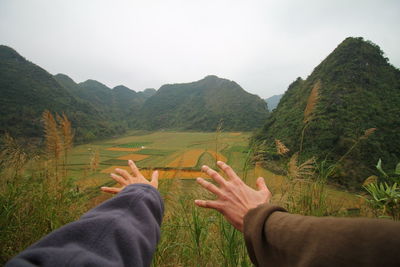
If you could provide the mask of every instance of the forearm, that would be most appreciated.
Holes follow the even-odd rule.
[[[400,243],[400,223],[387,220],[359,219],[301,216],[279,211],[280,209],[267,204],[253,209],[246,215],[244,228],[246,243],[253,262],[257,265],[263,266],[267,264],[273,266],[328,266],[332,265],[357,266],[387,266],[398,265],[400,261],[398,250]]]
[[[63,266],[67,265],[78,266],[88,264],[100,266],[149,266],[158,241],[160,236],[160,228],[163,212],[163,202],[157,190],[149,185],[138,184],[128,186],[119,194],[83,215],[78,221],[71,223],[53,232],[24,251],[8,263],[11,266],[31,263],[42,266]]]

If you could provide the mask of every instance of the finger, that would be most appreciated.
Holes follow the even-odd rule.
[[[152,173],[151,183],[154,187],[158,188],[158,181],[159,173],[157,170]]]
[[[220,205],[215,201],[203,200],[195,200],[195,204],[200,207],[205,208],[209,208],[218,210],[220,209]]]
[[[202,187],[209,191],[218,196],[220,196],[222,195],[222,191],[216,186],[213,184],[207,181],[202,178],[198,177],[196,180]]]
[[[260,178],[257,178],[256,184],[259,190],[268,191],[269,193],[269,190],[265,183],[265,181],[263,177],[258,177]]]
[[[231,167],[227,164],[221,161],[218,161],[217,164],[218,167],[223,170],[226,175],[227,175],[229,179],[240,179]]]
[[[115,168],[115,172],[120,175],[125,179],[131,182],[133,181],[133,178],[126,170],[117,168],[116,170]]]
[[[218,172],[217,172],[205,165],[203,166],[202,167],[202,171],[204,172],[211,177],[214,181],[218,183],[219,185],[224,186],[226,183],[225,179],[218,174]]]
[[[138,168],[135,163],[131,160],[128,160],[128,164],[130,167],[132,171],[134,176],[137,177],[143,177],[143,176],[140,172]]]
[[[122,185],[128,185],[128,181],[120,176],[113,173],[110,174],[112,178],[113,179],[118,183]]]
[[[101,187],[101,191],[108,193],[116,194],[120,192],[122,190],[121,188],[107,187]]]

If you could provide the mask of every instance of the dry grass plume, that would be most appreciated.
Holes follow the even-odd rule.
[[[284,155],[288,153],[290,151],[280,140],[276,139],[275,140],[275,141],[277,152],[279,155]]]
[[[311,176],[314,175],[315,171],[315,158],[311,158],[301,164],[298,163],[298,156],[299,156],[298,152],[294,154],[293,155],[288,164],[288,174],[292,181],[293,180],[301,180]]]
[[[319,98],[319,91],[321,87],[321,82],[319,79],[314,85],[309,96],[307,103],[307,105],[304,111],[304,118],[303,122],[306,123],[307,123],[312,120],[312,116]]]

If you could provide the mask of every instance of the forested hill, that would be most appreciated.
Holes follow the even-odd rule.
[[[203,79],[192,83],[174,84],[163,85],[157,92],[157,93],[148,99],[133,123],[138,126],[147,129],[181,129],[190,130],[213,131],[217,128],[218,123],[223,120],[223,130],[250,130],[258,127],[264,123],[268,114],[266,103],[258,96],[250,94],[244,90],[235,82],[213,76],[208,76]]]
[[[73,95],[78,98],[86,101],[92,105],[98,112],[114,120],[128,120],[123,118],[140,109],[143,104],[148,97],[147,95],[142,92],[138,93],[122,85],[117,86],[112,89],[97,81],[93,80],[88,80],[78,84],[66,75],[62,74],[58,74],[54,76],[61,85]]]
[[[60,85],[48,72],[36,65],[28,61],[11,48],[6,46],[0,46],[0,117],[1,133],[8,132],[14,136],[19,137],[39,137],[43,135],[41,116],[42,112],[47,109],[59,113],[65,112],[72,121],[78,138],[82,138],[94,129],[98,130],[100,137],[109,132],[114,133],[113,125],[104,125],[105,118],[98,114],[94,108],[84,101],[77,99]]]
[[[272,150],[275,138],[279,139],[290,149],[291,153],[299,151],[302,142],[302,154],[303,158],[314,156],[337,160],[347,152],[358,139],[359,144],[341,164],[346,173],[341,173],[339,182],[349,185],[353,185],[359,183],[373,172],[378,159],[381,157],[387,169],[393,169],[400,157],[400,71],[391,65],[378,46],[369,41],[365,41],[361,38],[347,38],[324,60],[314,70],[306,80],[299,78],[289,86],[278,106],[268,119],[262,130],[255,136],[253,140],[261,141],[265,140],[269,150]],[[376,127],[376,131],[366,138],[363,131]]]
[[[0,45],[0,135],[7,132],[16,137],[26,137],[30,138],[41,137],[43,133],[41,114],[46,109],[60,114],[64,111],[72,123],[76,133],[76,141],[87,141],[98,138],[110,136],[124,132],[128,128],[126,116],[141,107],[148,94],[153,92],[139,93],[131,92],[125,87],[117,87],[113,89],[105,88],[91,88],[91,84],[98,84],[94,81],[77,84],[68,76],[60,74],[53,76],[43,69],[27,60],[10,47]]]
[[[215,76],[210,76],[200,81],[186,84],[163,85],[158,92],[154,89],[149,88],[141,92],[136,92],[122,85],[117,86],[112,89],[93,79],[78,84],[65,74],[52,75],[45,70],[24,58],[11,48],[6,46],[0,46],[0,135],[7,132],[16,137],[40,137],[43,133],[41,119],[41,115],[44,110],[60,113],[65,112],[72,122],[72,126],[76,131],[76,141],[87,141],[103,137],[107,137],[125,132],[128,128],[141,129],[170,129],[215,130],[219,121],[224,120],[224,130],[249,130],[257,127],[265,121],[267,115],[266,104],[257,96],[248,93],[234,82],[219,78]]]

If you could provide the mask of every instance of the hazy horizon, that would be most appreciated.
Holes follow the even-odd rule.
[[[123,85],[136,91],[142,91],[147,88],[159,89],[163,84],[194,82],[208,75],[213,75],[235,81],[247,91],[264,98],[283,93],[297,77],[306,78],[319,63],[347,37],[362,37],[379,45],[394,66],[400,67],[400,52],[398,48],[400,33],[397,26],[400,22],[400,1],[390,1],[307,1],[307,5],[294,1],[255,1],[224,0],[216,1],[160,0],[138,1],[119,0],[110,2],[104,0],[70,1],[38,0],[34,1],[4,0],[0,2],[0,44],[8,45],[29,60],[53,74],[64,73],[78,83],[90,79],[96,80],[112,88],[118,85]]]

